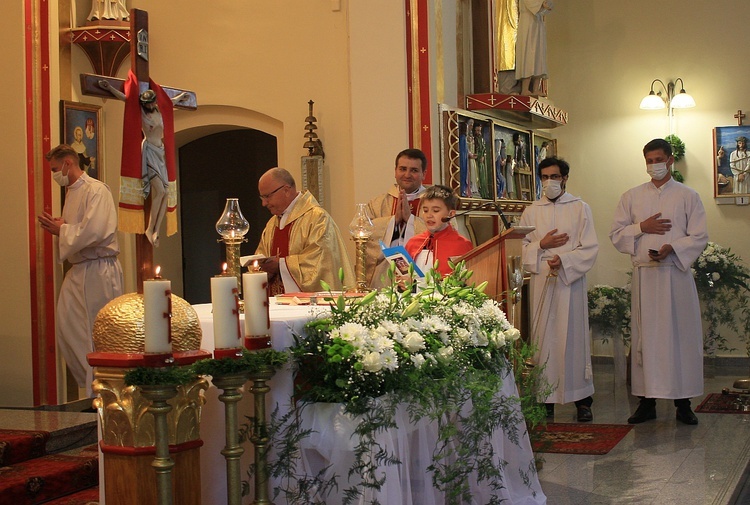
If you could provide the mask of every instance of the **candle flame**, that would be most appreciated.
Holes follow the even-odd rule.
[[[160,278],[161,267],[160,266],[156,266],[155,271],[155,278]]]
[[[226,262],[224,262],[222,268],[222,272],[225,273],[227,272],[227,268],[228,266]]]

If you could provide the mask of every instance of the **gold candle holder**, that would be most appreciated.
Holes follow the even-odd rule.
[[[227,272],[237,278],[239,294],[242,294],[241,264],[240,266],[240,245],[248,240],[244,237],[249,230],[249,224],[242,214],[237,198],[227,198],[225,208],[223,213],[216,224],[216,229],[222,238],[217,240],[226,244],[226,250]]]
[[[250,439],[254,447],[255,475],[255,499],[251,505],[273,505],[269,497],[269,471],[267,457],[270,449],[266,417],[265,398],[270,389],[267,383],[275,373],[271,367],[265,367],[259,371],[248,376],[253,383],[250,390],[254,396],[255,417]]]
[[[220,376],[214,376],[212,380],[215,386],[224,391],[218,398],[225,406],[225,436],[226,444],[221,453],[226,458],[227,478],[227,505],[241,505],[241,478],[240,459],[244,451],[239,442],[239,429],[237,403],[242,399],[242,393],[240,389],[248,379],[245,373]]]
[[[169,453],[169,433],[167,421],[167,414],[173,409],[168,401],[177,395],[177,387],[173,385],[145,385],[140,387],[143,396],[151,402],[147,410],[154,416],[155,440],[155,456],[152,466],[156,472],[158,505],[173,505],[172,480],[172,469],[175,464]]]
[[[371,237],[374,229],[374,226],[368,212],[367,205],[363,203],[358,203],[355,215],[349,227],[350,233],[356,246],[356,261],[355,266],[356,288],[356,293],[365,293],[369,291],[366,272],[366,256],[367,244]]]

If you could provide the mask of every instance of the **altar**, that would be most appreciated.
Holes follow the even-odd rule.
[[[443,496],[435,490],[428,470],[437,438],[437,428],[426,418],[412,425],[404,408],[399,408],[395,418],[398,429],[392,429],[378,435],[378,442],[389,449],[403,464],[379,467],[387,479],[376,496],[372,490],[358,503],[368,503],[376,497],[380,502],[405,505],[444,504]],[[351,436],[357,422],[352,416],[344,414],[341,404],[310,404],[302,413],[302,425],[314,432],[302,442],[301,466],[298,470],[309,475],[323,474],[324,478],[338,475],[338,488],[328,498],[327,503],[341,503],[343,490],[351,485],[347,480],[356,442]],[[536,475],[533,455],[525,426],[522,421],[518,427],[519,440],[514,442],[500,430],[492,436],[492,449],[499,460],[505,462],[502,490],[492,490],[475,482],[471,483],[472,503],[487,503],[494,493],[509,503],[525,505],[541,505],[547,502]],[[201,434],[204,444],[201,450],[202,504],[222,503],[226,501],[225,459],[220,452],[225,446],[224,413],[217,388],[211,387],[206,392],[206,404],[202,411]],[[294,344],[294,335],[304,335],[304,326],[311,319],[328,311],[326,306],[297,305],[275,305],[272,298],[270,310],[272,348],[281,352]],[[271,379],[266,408],[269,414],[278,408],[280,412],[289,412],[293,390],[293,376],[288,364]],[[213,327],[210,304],[195,305],[203,333],[201,348],[210,351],[214,349]],[[247,395],[238,405],[240,423],[253,414],[252,399]],[[248,479],[247,471],[253,459],[252,445],[247,443],[242,458],[242,479]],[[517,396],[515,384],[511,373],[498,394],[505,397]],[[281,496],[272,500],[277,505],[283,505],[287,501]],[[272,497],[274,487],[278,485],[272,478],[269,486]],[[253,499],[246,497],[242,503],[249,503]]]

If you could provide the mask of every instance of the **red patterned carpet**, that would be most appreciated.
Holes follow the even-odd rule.
[[[30,459],[39,457],[45,455],[45,445],[50,433],[39,431],[6,430],[2,429],[0,432],[0,467],[8,466]]]
[[[743,414],[750,414],[750,410],[740,410],[735,407],[735,403],[737,400],[739,395],[733,394],[710,393],[696,409],[695,411],[699,413],[720,413]]]
[[[545,426],[538,426],[531,435],[532,447],[535,452],[572,454],[605,455],[632,429],[633,425],[599,424],[579,424],[549,423]]]

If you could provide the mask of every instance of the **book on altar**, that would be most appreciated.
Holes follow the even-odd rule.
[[[266,256],[262,254],[252,254],[254,255],[242,256],[241,256],[240,260],[240,264],[242,267],[246,267],[252,263],[250,262],[257,261],[261,262],[260,261],[266,258]]]
[[[366,293],[351,292],[333,291],[329,292],[325,291],[319,292],[295,292],[276,295],[274,298],[275,303],[279,305],[332,305],[338,297],[343,295],[346,298],[356,298],[363,297]]]
[[[384,255],[389,261],[395,263],[396,271],[397,275],[405,276],[409,275],[409,266],[413,265],[415,276],[420,279],[424,279],[424,274],[416,264],[411,256],[403,246],[399,245],[390,247],[386,247],[383,241],[381,239],[380,245]]]

